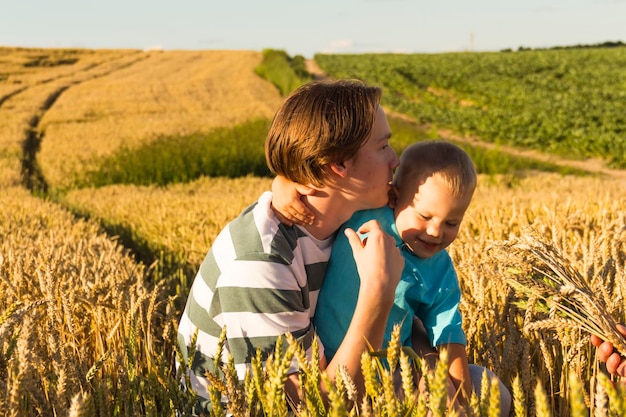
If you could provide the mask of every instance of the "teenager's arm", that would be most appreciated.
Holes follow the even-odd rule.
[[[346,233],[353,252],[360,278],[360,285],[359,294],[353,317],[344,339],[326,370],[332,380],[340,366],[344,366],[355,382],[360,395],[364,394],[362,373],[360,364],[362,353],[371,349],[381,350],[386,324],[394,299],[395,289],[399,281],[404,264],[404,260],[392,237],[383,232],[378,222],[373,220],[366,223],[358,229],[360,233],[369,233],[366,241],[362,242],[353,230],[347,228]]]

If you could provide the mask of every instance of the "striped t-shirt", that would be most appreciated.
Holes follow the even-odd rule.
[[[213,361],[222,327],[226,326],[227,334],[223,362],[227,363],[228,353],[233,356],[239,379],[243,379],[257,348],[261,349],[264,358],[273,351],[278,336],[290,332],[301,342],[309,354],[314,330],[311,323],[333,242],[332,238],[319,241],[297,226],[287,227],[278,221],[271,208],[272,193],[264,192],[258,201],[246,209],[220,232],[201,265],[192,285],[185,309],[179,322],[178,339],[184,360],[188,361],[188,348],[193,335],[198,330],[195,355],[189,375],[192,387],[200,397],[200,402],[208,404],[205,371],[213,371]],[[295,360],[289,372],[298,372]]]

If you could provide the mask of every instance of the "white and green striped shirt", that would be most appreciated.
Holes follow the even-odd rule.
[[[227,335],[223,363],[227,363],[227,355],[232,354],[241,381],[258,347],[264,356],[273,351],[278,336],[290,332],[301,342],[309,354],[314,330],[311,323],[333,242],[332,238],[320,242],[298,226],[288,227],[280,223],[271,209],[272,194],[266,191],[256,203],[247,208],[221,231],[201,265],[191,288],[187,303],[179,324],[178,338],[185,362],[192,336],[198,328],[196,350],[190,375],[192,387],[205,403],[207,398],[205,370],[213,371],[213,361],[222,327],[226,325]],[[297,363],[293,362],[291,372],[297,372]]]

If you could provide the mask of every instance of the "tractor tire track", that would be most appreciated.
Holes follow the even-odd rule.
[[[32,116],[29,121],[22,147],[23,152],[21,169],[22,185],[34,193],[47,195],[48,189],[48,185],[37,162],[37,154],[40,149],[43,136],[43,132],[38,131],[39,122],[43,116],[54,104],[58,99],[70,86],[65,85],[52,92],[46,99],[40,108],[38,113]]]
[[[4,102],[17,95],[20,94],[30,88],[29,86],[25,86],[15,90],[1,97],[0,98],[0,109],[4,103]]]
[[[77,80],[73,79],[62,85],[47,96],[38,110],[30,119],[25,130],[25,136],[22,142],[22,152],[21,171],[22,185],[35,194],[46,195],[49,189],[49,186],[42,172],[37,160],[37,155],[46,132],[39,128],[40,122],[45,115],[65,91],[74,86],[99,78],[104,77],[129,67],[144,59],[147,59],[149,55],[143,55],[129,62],[122,63],[109,70],[94,74],[86,78]],[[74,78],[84,76],[85,72],[97,67],[98,66],[94,65],[83,71],[69,75],[46,80],[34,85],[39,85],[44,84],[64,78],[70,77]],[[24,92],[28,87],[25,87],[19,91]],[[110,62],[106,62],[98,65],[110,64]],[[6,99],[0,101],[0,106]],[[10,96],[16,96],[15,92]]]

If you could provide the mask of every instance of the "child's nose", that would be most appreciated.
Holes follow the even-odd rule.
[[[438,224],[434,223],[430,222],[432,223],[429,223],[427,230],[428,235],[435,237],[439,237],[440,232],[440,228]]]

